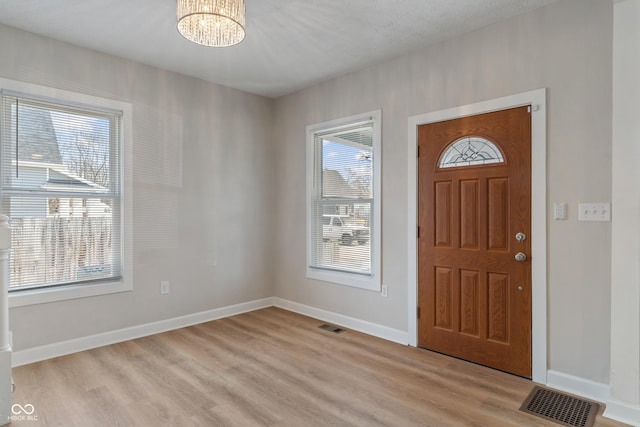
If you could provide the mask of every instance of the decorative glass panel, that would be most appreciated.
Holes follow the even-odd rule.
[[[471,166],[500,163],[504,163],[504,158],[500,149],[492,142],[484,138],[476,136],[471,136],[458,139],[449,145],[440,158],[438,168],[445,168],[465,166]]]

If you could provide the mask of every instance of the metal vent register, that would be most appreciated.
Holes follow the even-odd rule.
[[[553,421],[561,425],[572,427],[592,427],[597,413],[599,409],[599,404],[554,391],[535,386],[520,408],[521,411],[549,420]]]
[[[326,324],[322,324],[324,325],[320,325],[319,328],[335,333],[339,333],[343,332],[343,329],[340,328],[332,325]]]

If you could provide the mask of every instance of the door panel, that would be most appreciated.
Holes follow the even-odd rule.
[[[478,180],[463,180],[460,185],[460,206],[465,206],[465,209],[461,211],[460,218],[460,230],[461,234],[460,247],[466,249],[478,249]]]
[[[479,281],[479,271],[471,270],[460,270],[460,291],[461,295],[460,302],[460,332],[477,338],[479,330],[478,326],[479,320],[478,303]]]
[[[509,317],[508,297],[509,289],[509,276],[505,274],[493,273],[488,273],[488,331],[487,338],[490,340],[505,343],[509,343],[508,321]]]
[[[448,268],[437,267],[435,271],[435,281],[436,285],[435,294],[435,327],[449,331],[452,331],[452,304],[453,300],[452,295],[452,288],[453,284],[452,279],[452,270]]]
[[[516,252],[530,254],[531,156],[530,152],[531,122],[527,106],[420,126],[418,130],[419,155],[418,164],[418,226],[424,231],[418,241],[419,276],[418,299],[421,315],[418,324],[419,346],[527,377],[531,377],[531,258],[521,263],[514,259]],[[521,242],[514,239],[517,232],[526,233],[527,239]],[[449,164],[439,163],[443,151]]]
[[[435,245],[438,247],[451,247],[451,191],[452,189],[451,182],[441,182],[436,183],[435,194],[435,202],[434,206],[435,212]]]
[[[508,229],[508,199],[507,180],[504,178],[493,178],[488,180],[488,210],[489,214],[488,229],[488,250],[499,250],[504,251],[508,249],[507,237]],[[460,207],[465,209],[467,207]]]

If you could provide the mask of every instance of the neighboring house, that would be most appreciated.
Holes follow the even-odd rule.
[[[20,161],[18,169],[18,179],[13,182],[22,186],[20,187],[56,191],[84,192],[94,194],[101,191],[106,192],[107,190],[100,186],[71,173],[64,165],[48,163]],[[23,217],[48,217],[57,215],[75,217],[87,216],[92,217],[107,216],[111,215],[111,207],[96,198],[80,198],[58,197],[56,198],[49,198],[47,204],[40,200],[35,200],[31,203],[25,203],[24,198],[18,202],[12,200],[10,210],[12,218]]]
[[[323,188],[323,197],[327,198],[346,199],[353,199],[353,203],[344,204],[344,199],[341,203],[334,205],[325,205],[323,214],[328,215],[334,215],[349,216],[355,219],[363,221],[361,225],[368,225],[370,217],[370,203],[355,203],[360,199],[366,199],[370,197],[370,190],[363,190],[363,186],[357,182],[353,185],[348,183],[341,173],[335,170],[324,169],[322,174]]]
[[[111,206],[94,197],[96,193],[107,192],[106,188],[83,178],[73,173],[64,165],[54,127],[50,115],[47,111],[33,109],[28,111],[29,116],[19,123],[18,167],[11,179],[12,186],[28,190],[58,191],[62,193],[92,193],[94,198],[64,197],[49,198],[46,202],[42,199],[12,198],[10,204],[10,218],[63,216],[72,217],[88,216],[93,217],[111,216]],[[15,159],[15,147],[11,155]],[[12,161],[12,171],[15,167],[15,161]]]
[[[338,170],[323,169],[322,180],[323,189],[322,194],[324,198],[345,198],[354,199],[358,198],[357,190],[350,185]]]

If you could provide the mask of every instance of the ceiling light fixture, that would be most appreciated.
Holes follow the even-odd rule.
[[[245,0],[177,0],[177,27],[182,36],[191,41],[202,45],[216,47],[226,47],[234,45],[242,41],[245,36]]]

